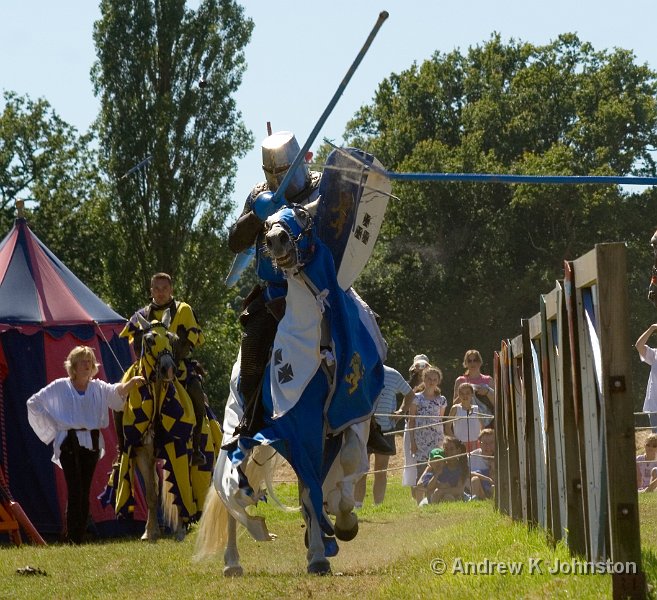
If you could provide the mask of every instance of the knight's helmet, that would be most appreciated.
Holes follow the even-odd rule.
[[[292,132],[283,131],[274,133],[263,140],[262,145],[262,164],[268,186],[273,191],[277,190],[300,149],[297,140]],[[307,164],[303,160],[298,167],[285,191],[286,199],[292,199],[302,191],[309,184],[310,178]]]

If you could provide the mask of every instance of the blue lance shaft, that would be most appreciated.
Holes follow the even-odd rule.
[[[381,27],[390,14],[386,11],[382,11],[379,15],[375,24],[362,47],[334,94],[306,141],[299,151],[271,200],[275,204],[282,204],[284,200],[284,194],[296,170],[304,159],[306,154],[340,98],[349,82],[368,50]],[[256,250],[252,247],[236,255],[226,281],[227,287],[232,287],[239,279],[242,273],[250,263],[254,256]]]
[[[657,185],[657,177],[649,176],[604,176],[582,175],[530,175],[508,174],[476,173],[400,173],[384,170],[384,175],[392,180],[403,181],[447,181],[451,182],[460,181],[483,183],[530,184],[539,184],[558,185],[562,184],[587,185],[593,184],[602,185],[628,185],[651,186]]]
[[[367,168],[391,180],[400,181],[421,181],[491,183],[515,184],[572,185],[620,185],[657,186],[657,177],[650,176],[612,175],[608,176],[586,175],[544,175],[477,173],[461,173],[429,172],[425,173],[413,172],[393,172],[372,164],[367,166]],[[345,152],[343,154],[353,161],[365,164],[357,155],[350,155]],[[332,145],[327,139],[323,141]],[[343,150],[334,146],[339,151]]]
[[[371,170],[391,180],[400,181],[421,181],[489,183],[562,185],[566,184],[575,185],[620,185],[657,186],[657,177],[652,176],[612,175],[608,176],[586,175],[538,175],[516,174],[474,173],[461,173],[429,172],[425,173],[413,172],[395,172],[387,170],[374,164],[367,164],[357,155],[349,154],[343,149],[333,145],[329,140],[325,139],[324,142],[331,145],[335,150],[342,152],[344,156],[354,162],[361,164]],[[361,168],[354,168],[354,173],[361,173]]]

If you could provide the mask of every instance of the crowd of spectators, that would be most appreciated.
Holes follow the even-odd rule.
[[[404,458],[402,484],[410,488],[413,497],[419,505],[444,501],[488,499],[494,495],[494,468],[495,441],[494,422],[494,390],[492,377],[482,373],[482,356],[476,349],[468,349],[463,360],[464,373],[455,380],[453,396],[449,401],[441,391],[443,380],[442,371],[424,354],[414,355],[406,383],[397,371],[387,366],[384,387],[375,409],[375,414],[386,436],[395,436],[394,420],[404,419],[402,443]],[[375,504],[383,503],[386,487],[388,458],[374,453],[374,474],[373,499]],[[365,475],[356,486],[356,507],[362,506],[366,493]],[[403,397],[399,407],[395,410],[399,397]]]

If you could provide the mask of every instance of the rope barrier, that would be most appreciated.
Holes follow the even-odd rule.
[[[422,461],[406,464],[399,466],[376,470],[368,470],[363,476],[386,472],[400,471],[406,468],[415,467],[428,464],[428,460],[426,461]],[[459,458],[463,456],[469,456],[473,453],[466,452],[442,458],[443,461]],[[296,479],[291,480],[289,479],[273,479],[274,483],[297,483]],[[486,459],[494,459],[495,456],[479,454],[478,457]]]
[[[434,419],[435,421],[431,423],[414,427],[410,427],[406,426],[404,429],[388,431],[382,434],[385,436],[393,436],[402,434],[406,431],[415,431],[455,422],[456,421],[465,419],[484,420],[490,418],[494,418],[494,415],[483,413],[477,413],[477,415],[456,417],[441,417],[433,415],[427,415],[409,416],[405,417],[407,420],[413,418],[419,418]],[[388,415],[380,415],[384,417]]]

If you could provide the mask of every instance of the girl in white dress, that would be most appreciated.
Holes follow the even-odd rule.
[[[426,466],[431,449],[442,446],[444,435],[442,420],[447,404],[446,398],[441,394],[440,385],[442,381],[442,373],[439,368],[430,366],[422,370],[424,389],[417,393],[409,409],[409,416],[404,434],[405,460],[406,467],[404,471],[403,484],[412,486],[414,498],[418,479]],[[420,419],[416,417],[424,417]]]

